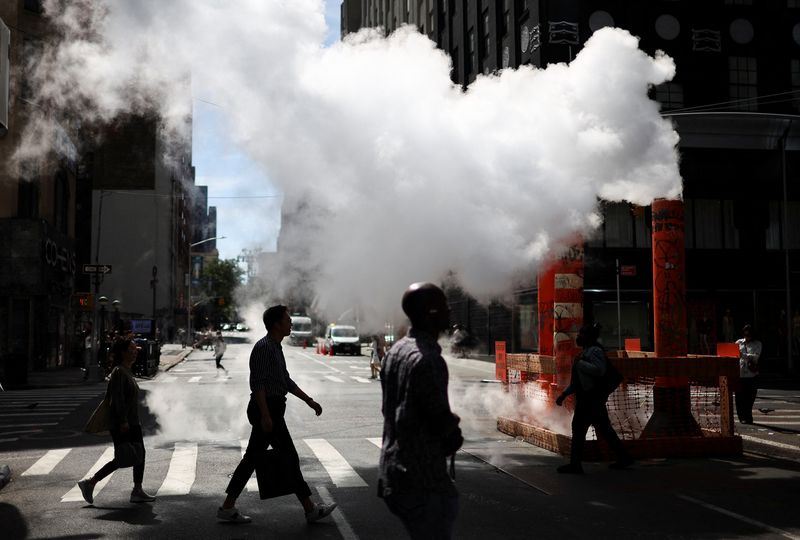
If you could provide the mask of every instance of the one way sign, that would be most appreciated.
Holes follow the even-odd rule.
[[[104,265],[94,264],[96,265],[88,264],[83,264],[83,273],[90,274],[108,274],[112,273],[112,267],[109,265]]]

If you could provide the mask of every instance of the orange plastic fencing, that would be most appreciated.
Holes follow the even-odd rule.
[[[641,351],[641,342],[639,338],[626,338],[624,341],[624,347],[625,351]]]
[[[614,352],[609,352],[610,360],[624,376],[624,382],[610,395],[607,405],[611,422],[620,437],[625,440],[638,440],[654,411],[653,387],[656,377],[686,377],[689,382],[689,396],[691,416],[701,429],[703,437],[734,437],[732,389],[738,381],[739,370],[737,358],[710,356],[693,356],[670,358],[658,358],[651,352]],[[522,402],[520,409],[541,411],[542,417],[528,416],[519,420],[532,425],[549,425],[545,416],[552,408],[548,406],[570,381],[561,379],[551,384],[547,375],[559,374],[554,357],[535,354],[504,354],[509,376],[508,391]],[[571,398],[564,403],[566,410],[571,411],[575,405]],[[681,426],[676,426],[676,433],[682,433]],[[569,435],[568,427],[561,435]],[[588,438],[594,438],[592,429]],[[522,407],[524,399],[529,401]]]

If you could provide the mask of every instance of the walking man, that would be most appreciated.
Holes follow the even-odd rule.
[[[439,335],[449,327],[449,309],[444,292],[432,283],[414,283],[403,294],[402,307],[411,322],[411,328],[406,336],[393,345],[385,357],[381,373],[384,425],[378,487],[378,495],[384,499],[390,511],[401,519],[412,539],[448,539],[452,537],[454,524],[458,511],[458,493],[447,468],[447,457],[455,454],[463,442],[458,417],[451,411],[448,399],[448,369],[437,342]]]
[[[286,306],[276,305],[264,311],[263,320],[268,334],[256,343],[250,357],[250,382],[251,396],[247,411],[248,419],[252,425],[251,435],[244,456],[234,472],[226,491],[227,497],[217,513],[218,520],[235,523],[249,523],[251,518],[240,513],[235,506],[236,501],[269,446],[282,454],[284,464],[289,466],[295,494],[303,507],[307,522],[312,523],[327,516],[337,507],[336,503],[330,504],[314,503],[311,499],[311,492],[301,473],[299,458],[284,419],[287,393],[291,393],[306,403],[318,416],[322,414],[322,407],[299,388],[289,375],[280,341],[290,334],[292,324]]]
[[[226,349],[226,344],[220,331],[217,331],[216,338],[214,344],[214,348],[216,367],[218,369],[222,369],[227,372],[227,371],[221,363],[221,360]]]

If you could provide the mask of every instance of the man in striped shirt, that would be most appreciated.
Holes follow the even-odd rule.
[[[289,466],[293,491],[304,508],[306,520],[310,523],[326,517],[336,508],[336,503],[328,504],[314,503],[310,498],[311,492],[303,477],[298,456],[284,418],[287,393],[291,393],[305,402],[319,417],[323,408],[299,388],[289,375],[281,345],[282,339],[290,334],[292,323],[286,306],[276,305],[264,311],[263,321],[268,333],[256,343],[250,357],[250,380],[251,397],[247,410],[248,419],[253,427],[245,454],[234,472],[226,491],[227,497],[217,513],[218,520],[236,523],[249,523],[251,518],[238,512],[235,506],[236,501],[269,446],[281,454],[283,463]]]

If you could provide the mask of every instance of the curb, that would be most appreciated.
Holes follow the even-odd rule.
[[[177,355],[178,359],[162,369],[159,365],[161,371],[168,371],[177,365],[181,363],[190,355],[193,350],[192,348],[187,348],[189,349],[184,349],[180,351]]]

